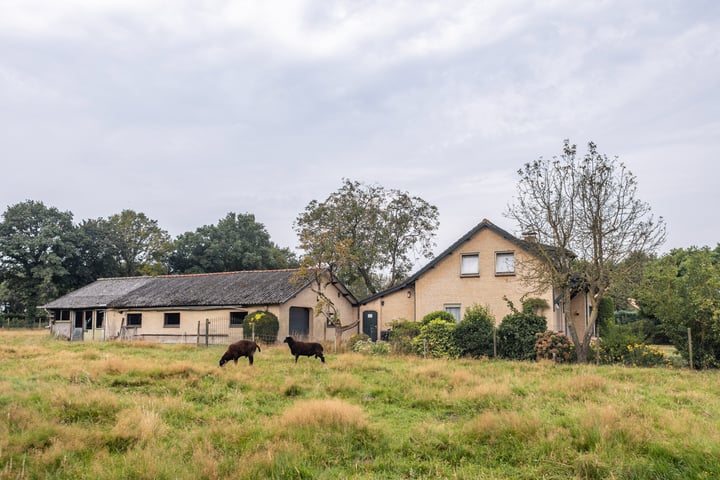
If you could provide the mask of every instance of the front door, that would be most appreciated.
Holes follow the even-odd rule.
[[[289,335],[295,337],[305,338],[309,336],[309,328],[310,314],[309,309],[298,307],[290,307],[289,312]]]
[[[369,336],[372,341],[376,342],[378,337],[377,320],[377,312],[372,310],[368,311],[363,311],[363,333]]]

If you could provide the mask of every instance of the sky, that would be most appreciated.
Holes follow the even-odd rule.
[[[715,0],[482,1],[184,0],[0,0],[0,212],[27,199],[73,213],[75,223],[132,209],[157,221],[172,237],[216,222],[230,213],[253,213],[279,247],[298,247],[293,222],[311,200],[322,201],[349,179],[408,192],[438,207],[437,254],[485,218],[516,235],[521,232],[505,214],[516,193],[519,169],[526,163],[562,154],[563,139],[569,139],[583,155],[590,140],[608,157],[617,157],[638,177],[638,195],[667,226],[667,240],[661,250],[719,244],[720,235],[720,3]]]

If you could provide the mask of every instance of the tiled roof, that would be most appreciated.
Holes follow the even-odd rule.
[[[380,292],[361,300],[360,303],[364,304],[410,286],[416,282],[418,278],[431,269],[444,258],[450,255],[479,232],[484,229],[490,229],[500,236],[526,251],[538,257],[541,246],[545,252],[551,252],[556,248],[546,245],[541,245],[534,241],[530,241],[518,238],[484,218],[480,223],[464,235],[444,251],[438,255],[422,268],[400,284]]]
[[[296,269],[281,270],[249,271],[185,275],[172,275],[152,277],[112,278],[99,280],[87,286],[66,295],[44,306],[49,309],[64,309],[98,307],[121,308],[188,307],[195,306],[204,307],[283,304],[308,285],[307,281],[295,282]],[[356,300],[348,293],[348,298],[353,304]]]

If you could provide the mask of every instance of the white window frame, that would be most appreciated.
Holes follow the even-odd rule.
[[[515,252],[511,251],[504,251],[500,252],[495,252],[495,274],[499,276],[515,275]],[[510,263],[507,259],[511,259]]]
[[[479,276],[480,270],[479,253],[465,253],[461,255],[460,270],[460,275],[465,277],[472,276]],[[474,258],[474,264],[471,262]]]
[[[455,319],[456,323],[460,322],[462,318],[462,311],[461,304],[457,303],[458,304],[445,304],[443,308],[447,312],[452,314]]]

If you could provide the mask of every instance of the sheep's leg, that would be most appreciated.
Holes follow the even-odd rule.
[[[252,354],[248,356],[249,364],[249,365],[253,365],[253,356]]]

